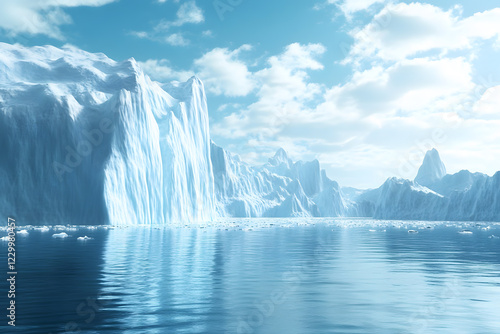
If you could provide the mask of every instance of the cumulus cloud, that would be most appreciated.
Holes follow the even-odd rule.
[[[268,66],[254,73],[255,79],[258,83],[257,100],[246,108],[229,115],[213,126],[213,130],[216,135],[228,138],[235,138],[258,137],[254,143],[266,140],[270,140],[272,136],[277,134],[292,121],[298,120],[307,108],[307,103],[322,93],[322,85],[308,82],[308,70],[320,70],[324,66],[316,59],[326,51],[325,47],[319,44],[312,44],[304,45],[295,43],[286,47],[281,54],[269,57],[267,62]]]
[[[215,48],[207,52],[193,62],[192,68],[187,71],[176,71],[172,69],[168,61],[164,59],[159,60],[151,59],[141,63],[144,71],[157,81],[166,81],[177,80],[181,78],[186,79],[195,74],[204,81],[204,85],[209,92],[216,95],[222,95],[232,97],[238,97],[245,96],[254,90],[256,83],[253,72],[252,74],[247,65],[240,57],[241,53],[251,50],[251,45],[244,45],[234,50],[230,50],[226,48]]]
[[[165,59],[158,60],[154,59],[150,59],[143,62],[140,61],[138,62],[145,73],[149,75],[152,80],[158,81],[163,83],[173,81],[186,81],[195,74],[190,71],[178,71],[173,69],[169,61]]]
[[[352,30],[351,34],[354,39],[354,44],[347,59],[349,61],[373,57],[384,60],[395,61],[420,55],[428,51],[447,52],[453,50],[468,49],[472,48],[476,40],[483,39],[498,38],[500,34],[500,8],[484,11],[465,18],[460,17],[457,8],[445,11],[438,7],[429,4],[415,3],[399,3],[397,4],[389,4],[376,15],[371,22],[361,29]]]
[[[252,75],[244,61],[238,59],[241,52],[251,50],[251,45],[244,45],[232,51],[226,48],[216,48],[206,53],[201,58],[194,60],[194,66],[199,77],[204,81],[205,85],[209,91],[217,95],[236,96],[244,96],[248,94],[254,89],[255,85]]]
[[[46,35],[58,39],[64,39],[59,27],[62,25],[72,23],[72,18],[63,10],[66,8],[84,6],[101,6],[117,0],[26,0],[18,1],[0,0],[0,28],[10,35],[15,36],[21,34],[28,34],[32,35],[39,34]]]
[[[375,113],[399,113],[405,115],[415,112],[424,112],[428,110],[448,110],[467,99],[470,93],[476,87],[472,82],[471,71],[471,65],[463,58],[442,59],[416,58],[418,59],[405,60],[388,67],[376,66],[367,70],[355,71],[350,81],[343,85],[336,85],[325,94],[327,107],[332,110],[341,110],[345,113],[360,115]]]

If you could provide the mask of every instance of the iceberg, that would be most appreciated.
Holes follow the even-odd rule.
[[[67,233],[63,232],[60,233],[54,234],[53,233],[52,237],[57,239],[61,239],[69,237],[69,235]]]
[[[210,220],[215,213],[213,172],[210,160],[210,146],[207,105],[203,85],[200,80],[194,77],[184,83],[173,83],[162,87],[144,74],[134,59],[116,62],[101,54],[93,54],[71,47],[59,49],[51,46],[29,47],[0,43],[0,190],[0,215],[14,217],[23,223],[36,225],[61,224],[162,224],[183,221]]]

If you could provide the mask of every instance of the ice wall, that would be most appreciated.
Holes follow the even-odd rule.
[[[293,162],[283,149],[279,149],[273,157],[265,165],[259,166],[250,166],[242,161],[239,157],[232,154],[212,143],[212,161],[214,173],[216,195],[219,213],[224,216],[243,217],[294,217],[341,216],[345,214],[346,208],[338,184],[327,177],[325,171],[320,169],[320,163],[316,160],[309,162]]]
[[[145,76],[133,58],[123,62],[116,62],[101,54],[92,54],[73,48],[58,49],[50,46],[29,48],[0,43],[0,216],[14,216],[22,224],[104,224],[163,224],[211,219],[214,214],[213,175],[210,160],[210,144],[207,105],[202,83],[194,77],[185,83],[173,84],[165,87],[169,93]]]

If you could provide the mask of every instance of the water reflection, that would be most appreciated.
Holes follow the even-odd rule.
[[[397,225],[368,222],[358,222],[352,225],[331,221],[313,225],[274,221],[277,225],[268,228],[248,227],[221,229],[214,228],[194,229],[185,228],[153,229],[137,227],[95,232],[94,239],[84,245],[74,240],[58,240],[34,231],[20,244],[19,255],[23,262],[19,267],[20,273],[19,322],[28,333],[62,333],[69,322],[76,322],[82,333],[159,333],[258,333],[262,334],[345,333],[500,333],[500,321],[496,314],[500,306],[500,240],[487,237],[492,234],[500,235],[499,225],[485,231],[479,226],[469,235],[458,234],[459,227],[440,224],[428,229],[410,225]],[[103,305],[87,325],[89,314],[75,311],[83,300],[97,295]],[[408,229],[416,229],[420,233],[408,233]]]
[[[31,333],[53,333],[74,332],[91,328],[98,326],[102,319],[102,315],[97,311],[101,309],[99,302],[100,286],[100,273],[103,263],[104,246],[107,238],[107,231],[90,231],[85,229],[80,232],[72,231],[67,233],[75,233],[74,237],[63,239],[50,238],[52,233],[30,230],[27,236],[18,235],[16,245],[17,272],[16,283],[16,327],[14,332]],[[0,262],[7,263],[6,256],[6,243],[2,242],[2,251]],[[81,235],[93,236],[92,240],[81,242],[77,240],[76,236]],[[2,294],[1,307],[4,311],[8,301]],[[8,291],[3,279],[0,286],[1,291]],[[2,321],[1,325],[7,331],[6,322]]]

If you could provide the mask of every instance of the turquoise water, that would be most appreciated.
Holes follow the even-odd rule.
[[[8,328],[5,318],[0,325],[0,332],[13,333],[262,333],[268,334],[377,333],[500,333],[500,238],[500,224],[403,222],[363,220],[258,219],[252,220],[224,221],[220,227],[209,226],[165,228],[133,227],[111,229],[82,227],[44,231],[27,228],[28,234],[17,236],[17,327]],[[6,263],[7,245],[2,241],[1,262]],[[66,231],[69,237],[58,239],[51,235]],[[2,310],[7,306],[7,296],[0,298]],[[90,236],[91,240],[76,240],[80,236]],[[7,285],[2,282],[1,291],[8,291]],[[465,229],[472,233],[458,233]]]

